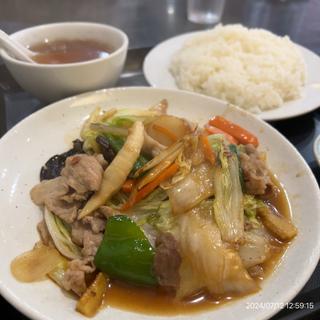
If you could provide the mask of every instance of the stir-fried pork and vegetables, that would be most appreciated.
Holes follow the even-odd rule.
[[[65,153],[53,156],[42,167],[40,173],[41,182],[34,186],[30,193],[32,201],[43,209],[43,220],[37,225],[41,241],[30,251],[16,258],[11,265],[13,275],[19,280],[27,282],[36,281],[48,276],[62,288],[79,296],[76,309],[86,316],[93,316],[112,292],[108,288],[114,283],[124,283],[133,287],[145,287],[155,291],[161,288],[176,301],[187,301],[194,295],[204,293],[208,299],[220,299],[247,295],[259,290],[259,282],[265,275],[267,262],[296,235],[297,231],[288,214],[276,202],[283,192],[268,168],[266,162],[266,155],[258,150],[259,140],[251,133],[221,116],[215,116],[203,127],[188,120],[167,114],[167,103],[164,99],[157,105],[147,110],[121,109],[95,110],[83,125],[79,139],[73,142],[73,148]]]

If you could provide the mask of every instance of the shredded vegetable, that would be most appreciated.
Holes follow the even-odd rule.
[[[92,122],[93,123],[98,122],[102,122],[106,121],[116,113],[117,113],[117,109],[112,108],[107,111],[102,111],[100,107],[97,107],[91,114],[82,127],[80,135],[84,142],[83,148],[86,152],[91,153],[99,153],[100,149],[96,141],[96,138],[98,134],[98,132],[90,128]]]
[[[138,121],[133,124],[132,130],[127,139],[124,145],[110,165],[107,168],[104,173],[102,184],[100,190],[91,197],[82,210],[79,216],[80,219],[91,213],[102,205],[115,193],[120,189],[130,172],[140,153],[143,143],[143,124]]]
[[[165,190],[173,188],[175,184],[182,180],[190,173],[192,165],[192,161],[191,159],[186,157],[184,151],[185,150],[181,150],[178,155],[175,161],[175,162],[179,167],[179,169],[177,173],[171,178],[164,182],[160,184],[160,187]]]
[[[45,208],[44,215],[45,222],[49,232],[53,240],[56,247],[62,255],[68,258],[73,259],[77,259],[81,258],[81,249],[71,240],[71,236],[69,231],[66,226],[59,217],[50,212],[47,208]]]
[[[122,188],[122,192],[123,191],[127,193],[128,193],[132,192],[135,181],[132,179],[127,179],[122,186],[121,190]]]
[[[118,153],[124,145],[125,141],[122,137],[112,135],[108,134],[106,136],[111,146],[115,152],[116,153]],[[145,165],[148,161],[144,156],[140,154],[132,167],[130,174],[131,179],[133,177],[134,177],[136,172]]]
[[[201,136],[200,134],[200,142],[201,142],[204,153],[205,156],[208,161],[213,165],[215,164],[215,155],[212,149],[208,139],[207,135],[202,134]]]
[[[177,225],[177,221],[175,216],[172,215],[170,202],[168,200],[166,201],[162,201],[156,212],[154,213],[149,214],[146,221],[151,225],[161,232],[166,232],[170,231],[171,232],[175,229]]]
[[[150,122],[156,118],[162,115],[162,111],[155,109],[119,109],[109,120],[108,118],[108,123],[114,126],[126,128],[130,128],[135,122],[139,121],[143,122],[144,125]]]
[[[92,317],[120,286],[125,286],[120,295],[130,293],[130,298],[136,293],[131,285],[148,287],[137,294],[149,294],[170,303],[171,299],[183,300],[184,305],[195,294],[205,300],[207,295],[219,299],[254,293],[260,288],[257,278],[265,276],[265,266],[283,244],[296,236],[297,230],[283,206],[282,190],[270,176],[265,157],[258,148],[258,138],[245,129],[221,116],[216,116],[203,126],[167,113],[168,101],[164,100],[149,109],[111,109],[103,112],[100,108],[95,109],[83,125],[78,146],[64,153],[65,157],[59,166],[59,171],[33,187],[30,194],[33,203],[44,208],[44,220],[37,226],[42,242],[32,250],[18,257],[12,262],[11,271],[18,280],[28,282],[41,280],[48,277],[63,289],[77,294],[80,298],[75,309],[87,317]],[[162,290],[160,296],[153,290]]]
[[[136,217],[137,219],[138,220],[143,219],[145,222],[145,217],[149,215],[158,212],[161,206],[165,201],[168,197],[165,191],[164,192],[161,188],[157,188],[144,199],[143,199],[138,203],[137,203],[125,213],[128,215],[130,215],[130,217]]]
[[[257,209],[262,208],[266,205],[264,203],[262,200],[258,199],[251,195],[245,194],[243,195],[244,213],[249,220],[254,223],[258,223],[257,218]]]
[[[229,134],[239,141],[240,143],[245,144],[253,144],[256,148],[259,144],[257,137],[245,129],[220,116],[214,116],[209,122],[210,125],[222,130]]]
[[[121,136],[126,137],[128,134],[128,129],[126,128],[118,127],[107,124],[101,123],[91,123],[90,125],[90,129],[95,131],[99,131],[100,133],[109,134],[117,136]]]
[[[172,208],[173,212],[176,214],[184,214],[189,210],[196,206],[203,201],[214,195],[214,172],[212,166],[208,163],[203,163],[196,167],[184,178],[167,190]]]
[[[229,142],[233,144],[238,144],[239,142],[231,135],[224,131],[213,126],[207,125],[205,128],[206,132],[209,134],[220,134],[224,135]]]
[[[234,243],[241,241],[243,236],[244,228],[244,220],[243,197],[239,174],[239,163],[236,154],[230,152],[222,142],[220,145],[219,158],[221,165],[216,167],[214,171],[214,185],[215,195],[214,206],[215,218],[221,232],[222,240]]]
[[[181,151],[179,150],[181,149],[177,149],[177,150],[173,152],[169,155],[161,162],[156,166],[146,173],[146,175],[141,178],[137,184],[137,186],[138,190],[139,190],[149,183],[153,181],[155,179],[175,161]]]
[[[181,142],[177,142],[164,150],[161,152],[151,160],[138,170],[136,172],[134,176],[136,178],[143,174],[145,172],[153,168],[163,161],[164,159],[173,154],[178,150],[182,150],[183,146],[183,143]]]
[[[179,168],[177,164],[174,163],[168,167],[151,182],[138,191],[133,191],[130,196],[128,200],[124,205],[122,208],[122,211],[126,211],[138,202],[144,198],[154,190],[163,182],[170,178],[171,177],[177,172]]]

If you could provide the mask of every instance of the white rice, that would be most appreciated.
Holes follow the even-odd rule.
[[[230,25],[226,26],[218,25],[214,29],[204,32],[189,39],[171,60],[170,70],[175,79],[177,86],[181,89],[198,92],[224,100],[253,112],[272,109],[281,106],[284,102],[300,98],[301,89],[305,82],[305,65],[301,54],[295,44],[287,37],[280,37],[261,29],[248,29],[240,25]]]

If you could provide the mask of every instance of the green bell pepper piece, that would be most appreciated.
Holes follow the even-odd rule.
[[[94,258],[94,262],[97,268],[107,274],[110,278],[114,278],[126,281],[134,284],[143,285],[156,285],[157,281],[152,269],[154,256],[155,252],[148,240],[140,228],[129,218],[123,215],[117,215],[108,219],[103,239]]]

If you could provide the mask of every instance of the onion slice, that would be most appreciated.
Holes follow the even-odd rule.
[[[20,255],[13,260],[11,264],[11,271],[13,275],[18,281],[25,282],[31,282],[43,280],[45,276],[64,260],[64,259],[55,248],[50,247],[40,244],[42,245],[37,246],[32,250],[24,253]]]
[[[186,135],[192,133],[192,128],[189,123],[185,119],[179,118],[175,116],[169,115],[160,115],[151,122],[146,126],[146,130],[149,136],[150,136],[154,139],[162,144],[162,145],[169,146],[173,143],[182,139]]]

